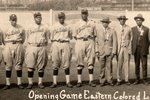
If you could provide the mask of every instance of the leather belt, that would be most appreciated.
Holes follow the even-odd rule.
[[[15,44],[19,44],[20,43],[21,44],[23,42],[19,41],[5,41],[6,43]]]
[[[77,38],[77,40],[81,40],[86,41],[94,39],[92,37],[90,38],[86,38],[80,37],[82,38]]]
[[[64,43],[70,42],[67,40],[51,40],[51,42],[55,42]]]
[[[28,44],[34,46],[38,47],[42,47],[46,46],[45,42],[44,44],[42,44],[30,43]]]

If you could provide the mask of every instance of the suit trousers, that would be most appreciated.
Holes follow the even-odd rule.
[[[122,78],[122,71],[124,67],[124,74],[126,83],[128,80],[129,82],[129,75],[130,61],[130,54],[126,51],[128,51],[128,48],[126,47],[121,47],[120,52],[119,50],[118,61],[117,74],[117,81],[120,82],[121,82]]]
[[[140,80],[140,60],[142,64],[142,66],[143,80],[147,80],[147,55],[142,55],[141,50],[141,46],[137,46],[136,51],[134,55],[135,67],[135,71],[136,79],[139,80]]]
[[[100,56],[100,82],[101,84],[106,82],[106,79],[108,83],[112,83],[113,79],[112,70],[112,58],[109,54],[108,56]]]

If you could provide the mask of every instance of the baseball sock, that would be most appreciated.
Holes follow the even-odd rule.
[[[89,81],[92,82],[93,80],[93,69],[88,69],[89,71]]]
[[[18,85],[22,84],[21,80],[22,74],[22,70],[17,70],[17,77]]]
[[[11,71],[6,71],[6,85],[10,85],[10,83]]]
[[[70,69],[68,68],[66,69],[65,70],[66,82],[66,83],[70,83]]]
[[[28,80],[29,84],[33,84],[33,76],[34,72],[32,71],[28,71]]]
[[[77,77],[78,79],[78,83],[82,83],[81,77],[82,73],[82,69],[78,69],[77,71],[78,73]]]
[[[57,84],[57,79],[58,73],[58,69],[54,69],[53,72],[53,83],[56,84]]]
[[[39,80],[38,84],[42,84],[43,82],[43,80],[44,72],[38,72]]]

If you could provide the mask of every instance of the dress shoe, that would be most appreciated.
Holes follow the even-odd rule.
[[[126,85],[130,85],[131,83],[128,81],[125,82]]]
[[[102,87],[105,86],[105,83],[100,83],[101,88]]]
[[[141,83],[139,82],[141,81],[137,80],[132,84],[137,85]]]
[[[148,82],[144,80],[143,83],[144,85],[148,85],[149,83]]]
[[[117,86],[121,85],[121,82],[117,82],[116,84]]]

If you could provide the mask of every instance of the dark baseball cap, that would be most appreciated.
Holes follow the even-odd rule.
[[[88,14],[88,10],[86,9],[82,9],[81,12],[81,14]]]
[[[17,20],[17,16],[15,14],[11,14],[10,16],[10,20],[15,21],[13,20]]]
[[[58,12],[58,18],[65,18],[65,13],[64,12],[60,12],[59,14]]]
[[[42,16],[40,12],[36,12],[35,14],[34,12],[34,18],[38,17],[39,15],[41,17]]]

